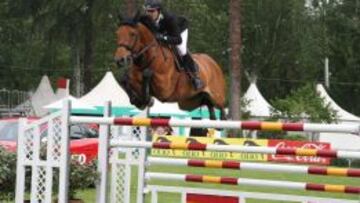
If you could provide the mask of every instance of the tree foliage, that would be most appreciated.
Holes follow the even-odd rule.
[[[336,120],[336,111],[332,110],[328,104],[324,103],[324,99],[319,97],[316,92],[314,87],[311,85],[306,85],[298,89],[292,91],[286,98],[273,101],[273,106],[275,110],[272,113],[272,117],[276,120],[280,119],[284,119],[288,121],[296,122],[300,121],[305,122],[319,123],[324,122],[330,123]]]

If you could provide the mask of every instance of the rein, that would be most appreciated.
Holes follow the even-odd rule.
[[[155,39],[150,43],[143,48],[138,52],[136,53],[134,50],[135,46],[139,39],[138,35],[135,40],[133,42],[131,46],[130,46],[126,44],[119,44],[118,47],[123,47],[129,51],[130,53],[131,51],[131,56],[132,60],[136,61],[138,59],[142,56],[151,48],[155,46],[157,41]],[[155,57],[153,57],[150,61],[141,67],[142,68],[146,68],[150,66],[154,60]]]

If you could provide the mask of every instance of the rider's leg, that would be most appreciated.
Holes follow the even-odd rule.
[[[177,47],[179,51],[179,53],[182,58],[182,65],[189,74],[191,79],[191,81],[195,89],[200,89],[204,86],[198,75],[199,71],[194,61],[189,53],[188,54],[187,47],[188,35],[188,31],[187,29],[181,33],[182,40],[182,44],[181,44],[178,46]]]
[[[184,66],[190,77],[192,84],[196,90],[200,89],[204,87],[204,85],[200,78],[199,77],[199,72],[198,68],[195,64],[195,63],[190,54],[187,54],[182,57],[182,60],[184,64]]]

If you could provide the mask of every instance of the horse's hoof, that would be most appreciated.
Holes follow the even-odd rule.
[[[146,109],[146,105],[140,104],[134,104],[137,109],[138,107],[138,109],[143,111],[144,110]]]

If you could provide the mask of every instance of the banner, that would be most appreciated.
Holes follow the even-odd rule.
[[[306,164],[329,165],[331,160],[330,158],[312,157],[297,156],[264,154],[248,153],[220,152],[185,150],[176,150],[152,149],[151,154],[152,156],[185,158],[194,159],[203,159],[226,160],[248,161],[265,162],[269,161],[274,162],[292,163],[301,164]],[[256,139],[234,138],[220,138],[198,137],[189,137],[167,136],[153,136],[153,142],[166,142],[183,144],[196,143],[207,144],[226,145],[255,146],[283,148],[321,149],[330,149],[331,145],[328,143],[299,141],[276,140]]]
[[[329,165],[331,160],[331,158],[314,157],[302,156],[277,155],[268,155],[268,161],[287,163],[308,164],[312,164]],[[311,149],[315,149],[320,150],[327,149],[325,150],[331,149],[330,143],[310,142],[296,141],[274,140],[269,140],[268,144],[269,147],[284,148],[292,148]]]
[[[200,151],[186,150],[176,150],[168,149],[170,150],[157,149],[153,149],[151,153],[154,156],[167,157],[190,158],[210,159],[225,160],[255,161],[267,161],[267,154],[245,153],[221,152]],[[268,140],[241,139],[237,138],[218,138],[196,137],[188,137],[166,136],[154,136],[153,139],[154,142],[159,142],[182,143],[198,143],[205,144],[228,145],[251,146],[268,146]]]
[[[85,139],[73,140],[70,143],[70,151],[72,160],[76,160],[77,161],[81,164],[89,163],[92,161],[97,159],[98,151],[98,139],[96,138],[89,138]]]

